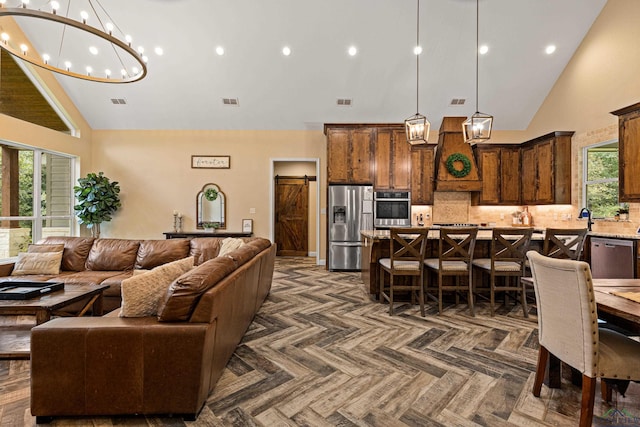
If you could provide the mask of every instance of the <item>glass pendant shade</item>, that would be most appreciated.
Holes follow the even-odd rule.
[[[408,143],[412,145],[425,144],[427,143],[427,140],[430,129],[430,124],[426,117],[418,113],[415,115],[405,120],[405,130]]]
[[[463,123],[464,142],[471,143],[481,142],[490,139],[492,127],[493,116],[484,113],[476,112]]]

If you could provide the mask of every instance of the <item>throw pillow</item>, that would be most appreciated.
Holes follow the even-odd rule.
[[[33,253],[19,253],[13,270],[11,274],[12,276],[23,275],[55,275],[59,274],[62,260],[62,251],[57,252]]]
[[[165,294],[171,283],[177,278],[188,271],[193,267],[194,259],[192,256],[184,259],[162,265],[155,268],[142,274],[136,274],[129,278],[122,281],[121,288],[122,304],[120,313],[120,317],[140,317],[153,316],[157,315],[158,305],[160,300]]]
[[[218,256],[222,256],[227,254],[245,245],[245,243],[242,239],[238,238],[225,238],[222,242],[218,255]]]

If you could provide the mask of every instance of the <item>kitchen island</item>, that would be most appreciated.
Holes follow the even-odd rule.
[[[379,279],[379,273],[378,260],[390,256],[390,234],[389,230],[361,230],[361,237],[363,244],[361,254],[361,275],[365,289],[370,295],[372,299],[378,297]],[[490,257],[490,244],[492,237],[492,229],[479,229],[474,252],[474,258],[486,258]],[[439,229],[430,229],[428,236],[428,241],[426,257],[430,258],[434,258],[438,257]],[[544,230],[534,229],[530,246],[530,249],[541,251],[544,238]]]

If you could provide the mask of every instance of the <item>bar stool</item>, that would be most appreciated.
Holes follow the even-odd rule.
[[[439,314],[441,315],[443,310],[443,291],[455,291],[455,304],[459,304],[459,292],[467,292],[468,304],[471,315],[475,316],[473,300],[472,261],[478,229],[477,227],[444,227],[439,230],[438,258],[425,259],[424,263],[427,270],[425,283],[428,297],[435,299],[438,303]],[[437,288],[429,286],[431,273],[437,273],[438,283]],[[445,277],[455,278],[454,284],[444,284]],[[428,291],[437,289],[437,298],[433,297]],[[466,276],[468,280],[465,286],[461,279]]]
[[[490,278],[489,288],[491,317],[495,315],[495,293],[513,291],[520,292],[523,303],[523,310],[526,303],[524,300],[525,296],[520,283],[520,279],[524,274],[526,252],[528,251],[533,230],[532,228],[494,228],[492,234],[490,258],[475,259],[472,263],[475,268],[479,269],[481,273],[489,274]],[[502,277],[502,283],[498,284],[496,279]]]
[[[390,228],[390,258],[383,258],[379,259],[380,273],[379,291],[380,302],[389,301],[389,315],[394,315],[394,295],[396,291],[409,291],[411,295],[411,303],[415,303],[416,293],[420,306],[421,316],[425,318],[424,301],[423,274],[423,265],[426,249],[428,228],[398,228]],[[408,276],[410,281],[408,284],[397,279],[404,276]],[[389,277],[388,287],[385,279],[385,272]]]

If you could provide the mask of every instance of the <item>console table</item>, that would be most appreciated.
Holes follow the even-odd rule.
[[[241,232],[219,231],[214,232],[198,231],[191,232],[164,232],[165,237],[166,239],[183,238],[210,237],[232,237],[236,238],[245,237],[251,237],[253,233],[251,232]]]

